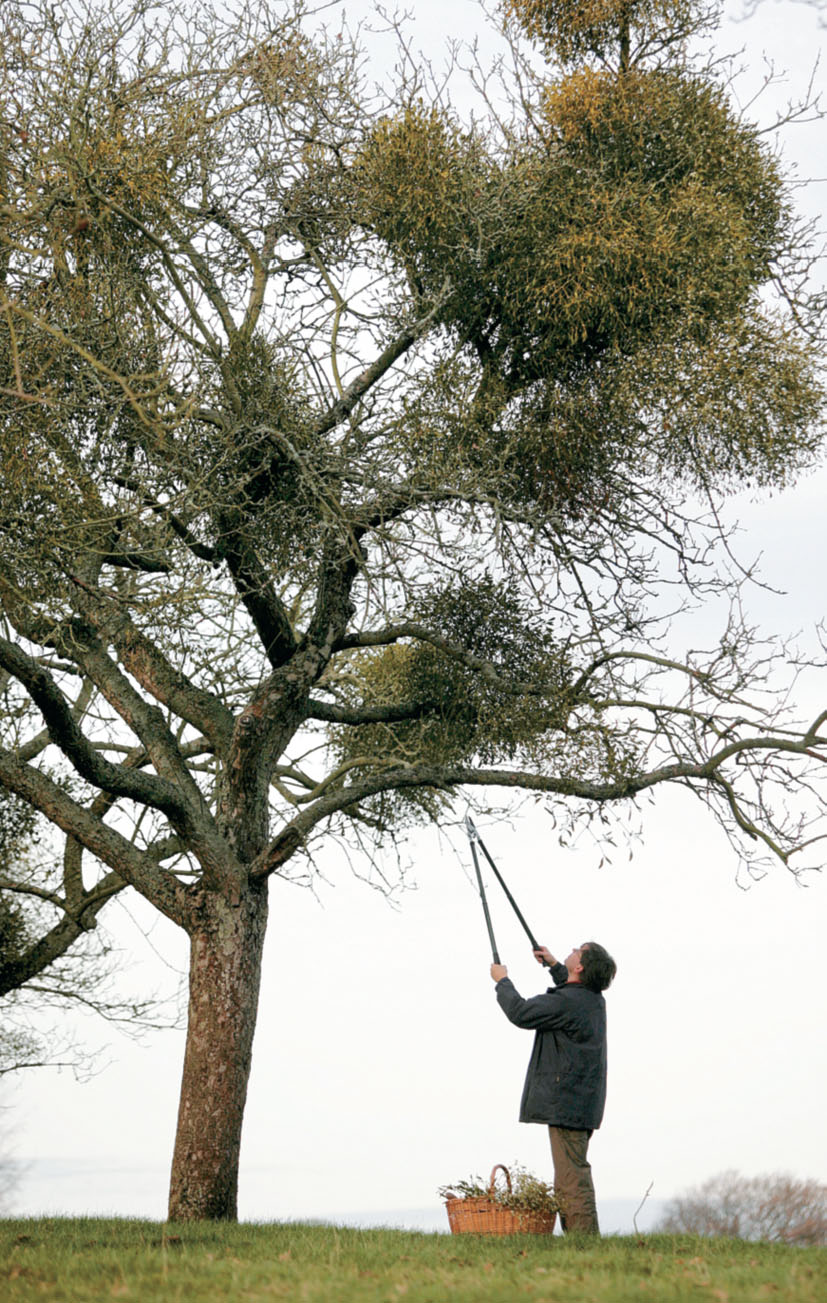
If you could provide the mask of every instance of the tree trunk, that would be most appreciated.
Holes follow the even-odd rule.
[[[206,893],[191,934],[188,1028],[169,1199],[169,1219],[176,1221],[236,1219],[239,1152],[259,994],[261,962],[267,915],[267,884],[243,891],[240,904],[231,905],[219,893]]]

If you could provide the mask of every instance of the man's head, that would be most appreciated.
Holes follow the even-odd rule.
[[[574,948],[564,962],[569,975],[568,981],[577,981],[589,989],[599,992],[607,988],[616,974],[616,964],[604,947],[594,942],[585,942],[579,947]]]
[[[611,983],[616,973],[616,964],[606,949],[594,941],[584,943],[579,949],[579,972],[576,980],[589,989],[598,992],[605,990]]]

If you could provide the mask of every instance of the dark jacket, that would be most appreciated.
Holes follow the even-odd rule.
[[[496,984],[497,1000],[511,1022],[520,1027],[535,1030],[536,1036],[528,1068],[520,1109],[520,1122],[536,1122],[568,1128],[591,1130],[600,1127],[605,1105],[607,1067],[605,1002],[602,994],[591,990],[580,983],[567,982],[531,999],[523,999],[507,977]],[[558,965],[551,971],[555,981],[560,981],[564,966]]]

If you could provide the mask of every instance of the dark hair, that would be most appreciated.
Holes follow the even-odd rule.
[[[610,985],[616,973],[616,964],[605,948],[597,943],[589,941],[581,949],[581,963],[583,971],[580,976],[580,982],[589,989],[598,992],[602,991]]]

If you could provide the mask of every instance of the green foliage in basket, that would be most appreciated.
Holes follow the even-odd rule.
[[[478,1176],[440,1187],[438,1193],[441,1199],[487,1198],[504,1208],[547,1214],[557,1213],[560,1209],[560,1203],[551,1186],[516,1163],[508,1169],[511,1177],[511,1191],[505,1186],[492,1188]]]

